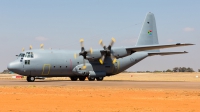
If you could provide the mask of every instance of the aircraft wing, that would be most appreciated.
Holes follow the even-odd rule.
[[[140,51],[145,51],[150,50],[161,49],[168,48],[177,47],[186,46],[193,45],[195,44],[186,43],[184,44],[179,43],[175,44],[163,45],[153,45],[141,46],[137,46],[129,48],[125,48],[129,51],[137,52]]]
[[[178,54],[182,54],[189,53],[185,51],[183,52],[163,52],[153,53],[149,53],[148,52],[149,56],[160,55],[162,56],[167,55],[171,55]]]

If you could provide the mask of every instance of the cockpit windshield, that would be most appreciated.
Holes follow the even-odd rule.
[[[26,53],[25,57],[29,58],[33,58],[34,57],[33,52],[26,52]]]
[[[27,52],[24,54],[25,53],[21,53],[17,56],[23,58],[24,57],[29,58],[33,58],[34,57],[33,52]]]
[[[20,57],[24,57],[26,55],[23,53],[21,53],[17,56]]]

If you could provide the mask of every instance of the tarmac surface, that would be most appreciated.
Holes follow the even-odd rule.
[[[127,74],[120,74],[114,77],[107,77],[102,81],[72,81],[68,78],[48,78],[44,80],[35,79],[35,82],[27,82],[25,78],[24,79],[12,78],[10,76],[2,77],[0,79],[0,106],[1,104],[0,112],[6,112],[10,111],[19,112],[41,112],[45,111],[52,112],[115,112],[180,112],[200,112],[200,108],[198,108],[200,103],[200,79],[195,77],[200,75],[196,73],[194,74]]]
[[[89,86],[96,87],[119,87],[126,88],[126,87],[130,88],[134,88],[151,89],[193,89],[200,90],[200,82],[194,82],[176,81],[116,81],[112,80],[98,81],[79,81],[61,80],[37,80],[34,82],[28,82],[24,79],[10,80],[12,79],[0,79],[0,86],[27,86],[31,85],[38,86],[53,86],[51,87],[60,86],[77,86],[79,87],[84,86],[91,87]]]

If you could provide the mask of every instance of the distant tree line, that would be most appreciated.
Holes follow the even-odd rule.
[[[195,72],[192,68],[188,67],[189,68],[183,67],[175,67],[175,69],[174,67],[172,71],[175,72]]]
[[[194,68],[186,67],[174,67],[173,69],[169,69],[162,71],[154,70],[156,71],[138,71],[134,73],[155,73],[168,72],[196,72],[192,69]],[[129,71],[124,71],[124,73],[132,73]],[[200,69],[198,69],[198,72],[200,72]]]
[[[0,74],[10,74],[10,71],[9,70],[5,70]]]

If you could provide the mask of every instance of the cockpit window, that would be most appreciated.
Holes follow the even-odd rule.
[[[24,57],[26,55],[22,53],[21,53],[17,56],[20,57]]]
[[[33,58],[34,57],[33,52],[26,52],[26,53],[25,57],[29,58]]]

